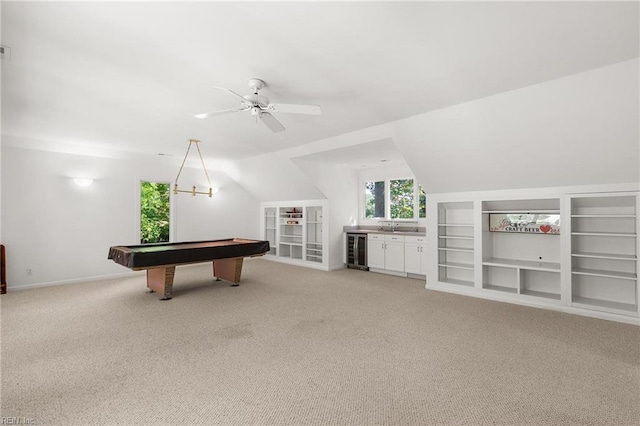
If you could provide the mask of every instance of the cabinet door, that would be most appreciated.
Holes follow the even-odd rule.
[[[419,246],[420,256],[420,270],[419,274],[426,275],[427,267],[427,258],[426,247],[425,245],[421,245]]]
[[[368,267],[372,268],[383,269],[385,268],[385,257],[384,242],[382,241],[369,240],[367,245],[368,251],[367,255],[368,257]]]
[[[404,242],[385,242],[385,269],[400,272],[404,272],[405,263]]]
[[[422,253],[420,251],[421,246],[419,244],[411,243],[405,243],[405,272],[409,273],[420,274],[422,273],[421,268],[421,257]]]

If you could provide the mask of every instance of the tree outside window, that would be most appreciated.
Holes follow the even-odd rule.
[[[379,181],[377,182],[365,182],[365,218],[385,218],[385,181]]]
[[[418,207],[419,211],[419,218],[426,218],[426,193],[422,185],[418,184],[418,197],[419,203]]]
[[[390,180],[390,217],[393,219],[414,219],[414,183],[413,179]]]

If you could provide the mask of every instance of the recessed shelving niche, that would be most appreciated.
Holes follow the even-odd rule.
[[[263,217],[261,226],[266,240],[270,243],[271,249],[267,257],[272,260],[294,263],[319,269],[326,269],[328,264],[328,254],[327,223],[323,219],[323,214],[327,211],[328,205],[325,200],[301,200],[293,202],[268,202],[262,203],[261,208]]]
[[[470,287],[474,287],[474,235],[473,202],[447,202],[438,204],[438,279],[442,282]]]
[[[560,301],[561,297],[561,277],[560,270],[561,249],[560,234],[554,234],[523,232],[490,232],[490,218],[492,214],[507,214],[526,219],[533,215],[558,219],[560,212],[560,199],[527,199],[525,200],[511,200],[483,201],[482,206],[482,275],[483,279],[482,288],[488,290],[536,297]]]

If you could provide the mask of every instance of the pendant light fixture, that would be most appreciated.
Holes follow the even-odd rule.
[[[181,192],[185,193],[189,193],[195,196],[198,194],[209,195],[207,196],[212,197],[214,191],[211,184],[199,147],[199,140],[189,139],[189,145],[175,181],[174,188],[174,194],[177,194]],[[178,182],[181,173],[185,163],[190,150],[193,143],[196,146],[201,163],[206,177],[209,184],[209,188],[208,192],[196,191],[196,186],[194,185],[191,190],[183,190],[179,189]]]

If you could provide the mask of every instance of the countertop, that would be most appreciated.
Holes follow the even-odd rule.
[[[371,233],[380,234],[396,235],[417,236],[425,236],[426,232],[424,229],[419,227],[417,231],[413,230],[402,230],[402,229],[394,231],[386,230],[380,230],[373,226],[368,227],[366,226],[344,226],[342,230],[346,233],[360,233],[367,234]]]

